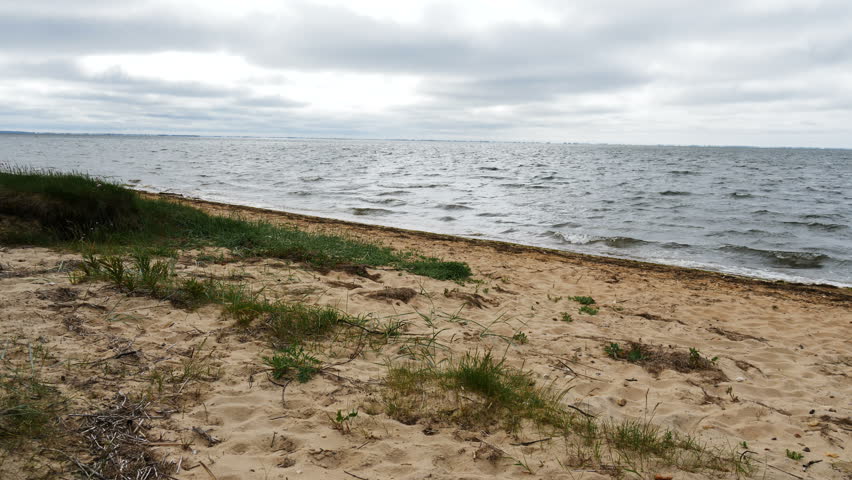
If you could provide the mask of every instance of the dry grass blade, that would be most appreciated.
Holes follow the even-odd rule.
[[[145,435],[145,431],[151,428],[150,421],[154,418],[149,415],[146,409],[148,403],[141,401],[133,402],[126,395],[118,393],[109,408],[93,414],[81,414],[71,415],[82,419],[78,432],[83,438],[91,457],[86,461],[73,459],[83,475],[89,478],[107,478],[121,480],[151,480],[169,478],[175,467],[174,463],[156,457]]]

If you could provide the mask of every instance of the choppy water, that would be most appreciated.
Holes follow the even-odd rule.
[[[371,223],[500,240],[594,254],[631,258],[767,278],[852,286],[852,150],[842,150],[488,143],[102,136],[0,135],[0,163],[81,171],[114,178],[148,190],[173,192],[214,200]]]

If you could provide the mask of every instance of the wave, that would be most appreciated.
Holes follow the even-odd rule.
[[[765,250],[742,246],[732,245],[724,245],[720,250],[749,256],[759,258],[776,267],[802,269],[818,269],[823,267],[824,263],[832,258],[827,255],[819,253],[786,251],[778,250]]]
[[[630,237],[618,236],[602,237],[580,233],[564,233],[553,231],[547,231],[543,235],[555,239],[567,244],[578,245],[583,245],[600,243],[615,248],[627,248],[652,243],[643,240]]]
[[[576,228],[581,227],[581,224],[576,223],[572,222],[565,222],[563,223],[553,224],[552,227],[555,228],[562,228],[567,227]]]
[[[847,229],[848,227],[847,225],[827,223],[817,222],[805,222],[789,221],[785,221],[784,224],[804,227],[817,230],[826,231],[837,231]]]
[[[439,208],[446,210],[472,210],[472,208],[464,205],[458,204],[444,204],[439,206]]]
[[[377,196],[385,196],[398,195],[402,195],[411,194],[411,192],[404,190],[393,190],[391,191],[378,193]]]
[[[659,192],[660,195],[665,196],[682,196],[691,195],[691,193],[690,192],[680,191],[674,191],[669,190],[665,191]]]
[[[727,195],[727,196],[731,198],[745,199],[746,198],[752,198],[755,196],[749,193],[733,192]]]
[[[399,207],[407,204],[407,202],[398,199],[392,198],[381,199],[363,198],[358,198],[358,200],[363,201],[368,203],[385,205]]]
[[[505,217],[509,215],[505,213],[496,213],[484,212],[476,215],[476,216],[481,217]]]
[[[382,216],[396,213],[388,209],[374,208],[350,208],[349,211],[353,214],[359,216]]]
[[[458,220],[454,217],[450,216],[443,216],[445,217],[440,217],[438,220],[445,222],[450,222]]]

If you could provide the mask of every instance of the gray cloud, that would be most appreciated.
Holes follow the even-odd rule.
[[[1,97],[3,129],[31,125],[74,128],[79,124],[101,129],[117,123],[140,129],[198,128],[199,132],[276,134],[333,133],[374,136],[517,138],[518,133],[554,140],[586,124],[581,140],[619,141],[600,133],[618,126],[631,134],[622,141],[675,142],[694,137],[682,126],[703,119],[718,121],[717,110],[724,105],[740,118],[756,116],[755,125],[783,143],[789,129],[776,119],[779,110],[834,131],[821,112],[852,100],[852,38],[852,4],[846,1],[796,2],[725,1],[712,3],[665,0],[638,2],[611,0],[570,5],[558,0],[541,0],[555,12],[547,23],[506,21],[479,28],[465,27],[463,21],[432,12],[418,22],[402,24],[342,8],[293,2],[286,13],[241,15],[226,19],[200,11],[190,17],[159,2],[55,1],[0,2],[0,60],[0,95],[36,81],[52,86],[34,98]],[[318,111],[304,99],[257,92],[254,87],[286,80],[285,71],[413,75],[421,79],[417,90],[422,102],[373,114]],[[168,52],[226,53],[237,56],[269,73],[251,84],[235,87],[215,82],[179,82],[133,76],[118,68],[93,76],[81,72],[75,60],[86,55]],[[483,118],[483,107],[510,108],[506,118]],[[715,127],[714,139],[737,134],[723,122]],[[44,104],[52,103],[76,114],[45,114]],[[761,121],[758,106],[777,113]],[[850,146],[849,141],[838,137],[836,143]]]

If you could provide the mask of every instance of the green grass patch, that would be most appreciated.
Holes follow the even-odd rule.
[[[18,219],[22,224],[0,231],[0,241],[9,244],[32,244],[48,246],[64,246],[95,253],[121,253],[133,249],[155,254],[188,248],[225,247],[238,256],[270,257],[302,262],[316,269],[332,269],[354,264],[375,267],[390,267],[441,280],[463,281],[471,277],[471,269],[464,263],[437,259],[340,236],[312,233],[264,222],[210,215],[198,209],[167,200],[143,198],[135,192],[108,181],[82,174],[6,168],[0,171],[0,215]]]
[[[496,426],[520,436],[525,431],[532,435],[564,440],[568,454],[565,464],[573,467],[596,468],[615,466],[621,470],[653,471],[658,467],[674,467],[689,471],[734,472],[747,475],[753,470],[750,460],[733,449],[703,445],[696,438],[654,425],[648,418],[641,420],[623,420],[601,419],[564,403],[565,391],[559,391],[551,384],[539,386],[531,373],[510,367],[489,352],[470,352],[459,358],[437,362],[432,358],[390,365],[383,396],[385,412],[391,417],[407,424],[421,423],[427,425],[442,423],[477,431],[489,431]]]
[[[276,342],[290,343],[308,337],[320,337],[330,332],[341,323],[362,323],[335,308],[268,300],[260,291],[256,291],[245,285],[225,283],[209,279],[201,281],[193,278],[181,279],[174,273],[171,261],[154,259],[147,255],[138,253],[125,257],[113,255],[107,256],[85,255],[78,269],[72,273],[72,281],[76,283],[98,280],[107,281],[128,294],[147,296],[158,299],[171,301],[176,306],[190,309],[209,304],[221,305],[225,313],[236,319],[241,326],[247,327],[258,319]]]
[[[301,383],[306,383],[320,371],[320,366],[321,362],[315,357],[304,351],[303,347],[298,344],[292,344],[278,351],[272,357],[263,357],[264,362],[271,368],[273,377],[277,379],[285,378],[292,379],[294,378]]]
[[[570,299],[583,305],[592,305],[596,303],[595,301],[592,297],[586,296],[572,296],[574,297],[569,297]]]
[[[563,425],[565,420],[557,407],[560,396],[547,389],[540,389],[529,373],[508,367],[503,360],[496,360],[490,352],[467,353],[458,360],[446,362],[440,366],[432,362],[406,363],[392,366],[389,370],[385,400],[386,410],[389,416],[410,424],[422,419],[430,419],[448,421],[470,428],[481,428],[501,423],[508,431],[516,431],[523,420],[528,419],[551,425]],[[444,397],[456,400],[448,403]]]
[[[599,309],[592,307],[588,305],[584,305],[579,308],[579,313],[581,313],[589,315],[596,315],[599,313]]]

